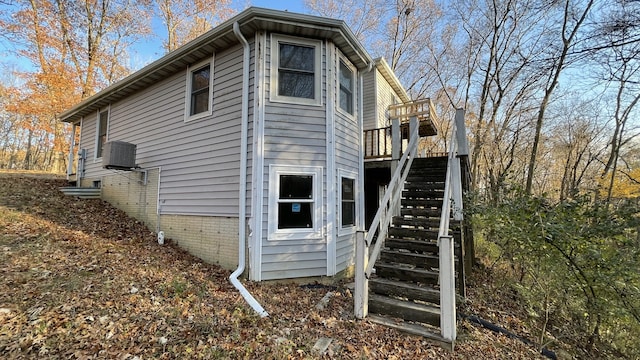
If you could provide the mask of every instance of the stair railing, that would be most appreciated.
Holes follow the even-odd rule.
[[[462,220],[462,186],[461,171],[459,155],[467,155],[466,132],[464,122],[464,109],[457,109],[452,131],[449,149],[442,210],[438,237],[439,257],[440,310],[441,308],[440,321],[441,335],[444,339],[454,342],[456,338],[456,310],[454,248],[454,238],[449,233],[450,218],[453,214],[454,220]]]
[[[410,122],[410,133],[408,145],[396,167],[384,196],[366,235],[361,230],[356,237],[355,291],[354,296],[355,314],[357,318],[363,318],[367,316],[368,290],[368,282],[379,255],[393,217],[396,215],[405,182],[411,167],[412,161],[416,158],[419,138],[419,123],[417,117],[411,117]],[[373,249],[369,252],[369,247],[375,242]],[[396,125],[394,129],[400,129]]]

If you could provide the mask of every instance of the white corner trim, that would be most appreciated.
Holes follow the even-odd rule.
[[[327,42],[326,61],[326,65],[327,88],[334,91],[328,91],[326,104],[326,166],[327,172],[326,176],[327,198],[326,210],[327,218],[326,226],[327,256],[327,276],[333,276],[336,272],[336,258],[337,254],[336,249],[337,244],[336,229],[336,186],[336,174],[335,169],[336,163],[335,148],[336,150],[335,135],[335,120],[334,105],[337,98],[336,90],[337,78],[336,73],[335,48],[331,42]]]
[[[264,128],[265,106],[265,81],[266,58],[265,54],[266,38],[266,34],[262,32],[256,33],[255,46],[256,59],[254,91],[254,103],[252,165],[252,199],[251,210],[254,224],[253,225],[250,240],[252,247],[250,252],[249,279],[253,281],[262,281],[262,266],[263,216],[264,176],[264,157],[256,154],[264,154]]]

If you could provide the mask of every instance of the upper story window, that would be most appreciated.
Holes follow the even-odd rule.
[[[321,78],[321,41],[295,38],[278,35],[273,35],[271,45],[271,77],[272,81],[271,94],[271,101],[278,101],[317,105],[321,104]]]
[[[95,158],[102,158],[103,147],[107,140],[109,121],[109,108],[98,112],[97,120],[96,139],[96,147]]]
[[[347,65],[340,59],[339,66],[339,105],[342,110],[351,115],[355,114],[354,113],[354,71]]]
[[[187,85],[185,117],[185,121],[193,120],[211,114],[212,110],[213,85],[212,66],[211,59],[189,68],[187,74]]]

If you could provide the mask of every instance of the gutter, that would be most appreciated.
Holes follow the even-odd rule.
[[[230,275],[229,280],[240,293],[248,304],[263,318],[269,315],[264,309],[242,284],[238,278],[245,271],[246,259],[246,216],[247,162],[248,128],[249,117],[248,112],[249,81],[250,61],[250,48],[249,44],[242,34],[240,30],[238,22],[233,22],[233,31],[236,36],[243,46],[243,73],[242,96],[241,127],[241,150],[239,192],[239,237],[238,268]]]

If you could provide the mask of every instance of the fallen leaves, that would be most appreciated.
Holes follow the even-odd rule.
[[[318,285],[301,287],[297,284],[245,283],[248,289],[271,314],[262,319],[252,311],[228,281],[229,271],[204,263],[175,247],[157,245],[154,234],[141,224],[100,200],[80,200],[63,195],[57,190],[65,181],[0,173],[0,336],[0,358],[18,358],[209,359],[441,359],[464,358],[536,358],[536,352],[515,340],[485,332],[474,327],[461,325],[466,339],[460,342],[455,353],[450,353],[420,338],[353,318],[353,297],[347,288]]]

